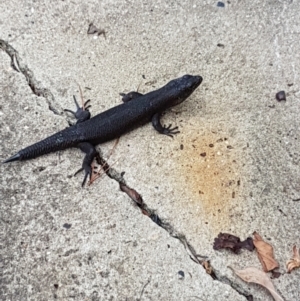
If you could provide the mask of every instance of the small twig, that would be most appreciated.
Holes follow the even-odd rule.
[[[119,142],[120,137],[118,137],[115,142],[112,149],[111,150],[108,155],[108,160],[110,157],[113,153],[116,148],[116,147]]]
[[[77,81],[76,80],[77,86],[78,84],[81,99],[82,105],[82,109],[85,110],[85,105],[83,97],[83,95],[81,87]]]
[[[83,97],[82,89],[81,88],[79,84],[79,89],[82,103],[82,109],[85,110],[85,105]]]
[[[108,164],[106,163],[105,163],[99,167],[99,170],[95,173],[93,174],[88,184],[90,186],[93,182],[99,178],[110,169],[112,169],[110,168],[118,162],[116,161],[114,162],[109,166],[105,169],[103,168],[105,164]],[[92,170],[95,166],[93,162],[92,164]],[[103,171],[103,173],[100,172]]]
[[[146,287],[150,282],[151,278],[151,276],[146,283],[144,285],[141,292],[139,300],[140,301]]]
[[[94,174],[92,176],[91,180],[89,181],[89,185],[90,185],[97,179],[102,176],[101,169],[101,167],[104,173],[105,173],[118,161],[116,161],[110,166],[108,166],[105,170],[104,166],[108,163],[105,162],[101,165],[98,171]],[[117,138],[112,149],[110,151],[108,155],[108,159],[110,158],[114,151],[119,141],[119,138]],[[93,171],[95,166],[94,163],[92,163],[92,167]]]
[[[12,56],[11,62],[11,66],[18,72],[21,72],[19,66],[18,56],[17,53],[14,53]]]
[[[265,185],[261,192],[259,196],[259,199],[261,197],[264,191],[267,186],[268,185]]]
[[[137,88],[137,91],[135,92],[139,92],[139,89],[142,83],[142,81],[141,81]]]

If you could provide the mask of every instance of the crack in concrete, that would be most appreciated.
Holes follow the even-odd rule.
[[[22,63],[22,61],[17,50],[16,50],[7,42],[1,39],[0,40],[0,47],[11,59],[11,67],[16,71],[22,73],[25,77],[29,86],[34,94],[40,97],[40,96],[44,97],[47,103],[49,108],[54,114],[58,115],[62,115],[65,113],[61,107],[56,101],[51,91],[47,88],[43,87],[41,83],[36,79],[33,73],[26,64]]]
[[[133,200],[137,207],[139,207],[142,213],[147,216],[155,223],[169,233],[170,236],[179,240],[183,245],[190,258],[195,262],[204,268],[204,262],[209,262],[208,257],[197,254],[195,250],[188,241],[184,234],[179,232],[169,223],[162,220],[155,212],[155,210],[149,208],[144,201],[139,193],[127,185],[122,175],[108,165],[100,151],[101,166],[107,175],[112,179],[118,182],[120,186],[120,190],[126,193]],[[47,88],[43,87],[41,83],[36,79],[33,73],[26,64],[23,64],[18,52],[7,42],[1,39],[0,40],[0,48],[10,56],[11,60],[11,67],[16,71],[22,73],[25,77],[29,86],[34,94],[45,98],[50,110],[57,115],[65,115],[64,111],[56,101],[51,91]],[[231,286],[236,291],[241,295],[245,296],[246,299],[250,301],[254,298],[244,289],[240,285],[235,283],[227,277],[220,274],[220,272],[210,266],[212,269],[209,275],[214,279]]]
[[[234,282],[226,276],[222,275],[219,271],[213,268],[210,263],[207,256],[197,254],[195,250],[188,241],[184,234],[181,233],[174,229],[174,227],[169,223],[164,221],[157,215],[153,209],[150,209],[144,201],[141,195],[135,190],[129,187],[126,183],[124,178],[122,174],[118,173],[115,169],[111,168],[107,162],[103,158],[103,156],[100,150],[101,165],[106,174],[112,179],[118,182],[120,186],[120,190],[124,192],[133,200],[135,204],[141,211],[141,213],[147,216],[155,223],[169,233],[170,236],[179,240],[183,245],[190,258],[195,262],[203,267],[206,271],[212,278],[230,286],[238,293],[246,298],[246,300],[251,301],[253,300],[253,296],[248,293],[242,286]],[[209,273],[205,267],[205,263],[210,264],[211,272]]]

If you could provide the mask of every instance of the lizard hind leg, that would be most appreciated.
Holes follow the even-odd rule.
[[[73,96],[76,107],[76,111],[75,112],[71,110],[67,109],[63,110],[70,113],[74,115],[77,121],[76,123],[80,123],[85,121],[89,119],[90,119],[91,115],[88,109],[92,106],[90,105],[86,106],[90,101],[90,99],[85,102],[82,107],[80,107],[77,101],[75,96]]]
[[[99,155],[99,153],[98,152],[92,144],[87,142],[83,142],[78,145],[78,146],[81,150],[82,151],[86,154],[83,160],[82,167],[82,168],[78,170],[75,174],[75,175],[82,171],[84,171],[85,172],[84,179],[82,183],[82,188],[86,183],[88,176],[90,180],[93,172],[91,165],[95,157],[98,161]]]

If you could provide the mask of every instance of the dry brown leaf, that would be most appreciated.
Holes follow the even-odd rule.
[[[253,242],[257,250],[258,257],[263,267],[263,270],[266,272],[270,271],[280,266],[276,260],[275,260],[272,246],[264,241],[260,235],[256,232],[253,233],[254,237]]]
[[[124,192],[138,205],[143,205],[143,200],[140,194],[135,190],[130,188],[125,184],[121,182],[119,183],[120,187],[120,190]]]
[[[211,265],[209,260],[205,260],[201,261],[198,261],[204,268],[207,274],[208,274],[215,280],[217,279],[216,275]],[[199,256],[202,257],[201,255],[196,255],[196,258],[197,260]]]
[[[294,269],[300,267],[300,261],[299,248],[298,251],[296,245],[294,245],[293,248],[293,256],[289,261],[288,260],[286,264],[287,268],[287,272],[289,273]]]
[[[207,274],[211,275],[213,272],[213,270],[211,266],[209,261],[204,260],[202,263],[202,265],[204,268]]]
[[[266,273],[254,267],[249,267],[242,270],[237,270],[232,267],[230,267],[235,273],[237,275],[243,280],[247,282],[250,282],[258,284],[264,287],[269,290],[275,301],[284,301],[276,291],[270,279]]]

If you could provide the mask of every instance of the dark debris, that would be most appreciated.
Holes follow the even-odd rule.
[[[285,91],[280,91],[276,93],[276,99],[279,101],[286,101],[286,96]]]
[[[237,255],[242,248],[252,251],[255,249],[252,238],[250,237],[243,241],[241,241],[239,237],[226,233],[219,233],[218,237],[216,239],[215,237],[213,248],[215,250],[219,250],[225,248],[225,249],[229,249]]]
[[[104,29],[100,29],[96,27],[93,23],[90,23],[88,29],[87,34],[96,35],[101,36],[99,35],[103,35],[106,39],[106,33]]]
[[[64,222],[63,227],[66,229],[70,229],[72,225],[73,224],[65,223]]]
[[[185,276],[185,275],[184,271],[180,271],[182,270],[178,271],[178,276],[179,280],[183,280]]]

